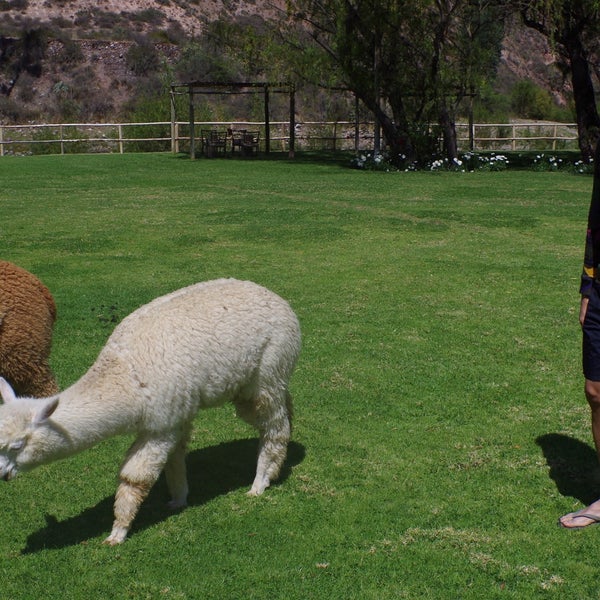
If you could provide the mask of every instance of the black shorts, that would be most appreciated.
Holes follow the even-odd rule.
[[[582,351],[583,372],[586,379],[594,381],[600,381],[600,292],[595,284],[590,294],[588,306],[582,329],[583,336]]]

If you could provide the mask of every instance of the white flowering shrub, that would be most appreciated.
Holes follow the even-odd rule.
[[[550,154],[541,153],[536,155],[533,162],[533,169],[537,171],[544,172],[567,171],[576,174],[592,174],[594,169],[594,161],[586,162],[579,160],[572,162]]]
[[[481,155],[473,152],[469,152],[451,161],[447,159],[436,159],[429,165],[428,169],[432,171],[447,171],[470,172],[479,170],[496,171],[500,171],[505,170],[508,166],[509,162],[507,157],[503,155]]]
[[[465,168],[462,160],[456,158],[450,161],[446,158],[442,159],[437,159],[432,162],[429,166],[429,170],[434,171],[446,170],[455,171],[460,171],[464,172]]]
[[[577,160],[573,165],[573,171],[578,174],[593,174],[594,168],[594,164],[592,159],[591,162],[587,163],[581,160]]]
[[[489,157],[487,157],[487,161],[486,165],[488,170],[493,171],[503,171],[507,169],[509,164],[509,161],[507,157],[503,155],[497,155],[493,154]]]
[[[469,172],[480,171],[503,171],[509,168],[530,169],[537,171],[550,172],[562,170],[578,174],[589,174],[593,172],[593,162],[587,163],[581,160],[574,162],[568,158],[542,153],[532,158],[529,153],[517,154],[512,156],[512,165],[507,156],[503,154],[490,153],[466,152],[450,162],[447,158],[433,157],[431,161],[424,165],[408,161],[406,156],[400,155],[397,160],[391,161],[389,155],[382,153],[363,152],[350,161],[353,168],[367,170],[373,170],[393,172],[426,170],[434,172],[439,171]]]
[[[556,157],[552,155],[547,155],[543,154],[539,154],[534,158],[533,169],[537,171],[551,171],[549,172],[557,171],[560,169],[563,163],[562,159]]]
[[[353,158],[350,165],[354,168],[365,170],[390,171],[396,171],[399,169],[392,165],[386,155],[378,152],[364,152]]]

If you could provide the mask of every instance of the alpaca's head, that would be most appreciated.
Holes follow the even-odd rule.
[[[33,432],[44,424],[58,406],[58,397],[40,400],[28,398],[17,398],[8,382],[0,377],[0,392],[3,402],[0,406],[0,479],[7,481],[15,477],[19,471],[26,469],[32,460],[29,450],[28,443]]]

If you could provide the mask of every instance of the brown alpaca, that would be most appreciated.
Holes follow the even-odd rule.
[[[49,365],[53,325],[56,318],[56,307],[50,291],[31,273],[9,262],[0,261],[0,375],[10,383],[17,395],[23,396],[44,397],[57,393],[59,389]]]

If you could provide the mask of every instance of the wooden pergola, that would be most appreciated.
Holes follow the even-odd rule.
[[[228,83],[194,81],[184,83],[172,84],[170,93],[171,97],[171,113],[172,131],[175,131],[176,113],[175,96],[187,94],[189,110],[190,144],[190,158],[195,159],[196,147],[194,99],[196,95],[212,95],[251,94],[262,93],[264,98],[265,153],[270,153],[270,94],[287,94],[289,98],[289,157],[293,159],[295,152],[295,86],[290,83],[258,82],[226,82]]]

